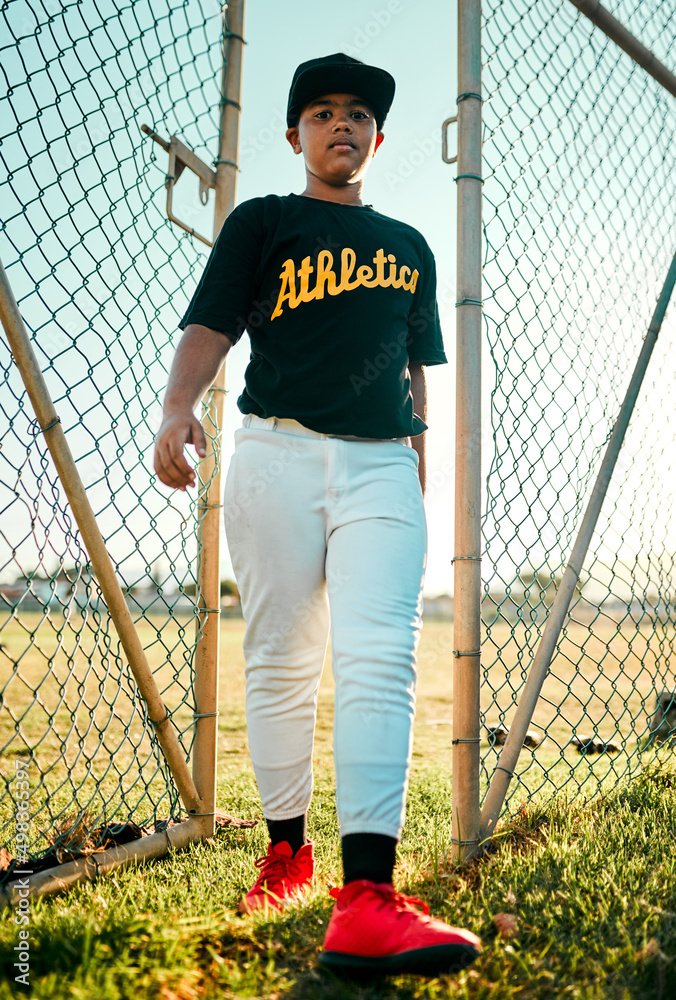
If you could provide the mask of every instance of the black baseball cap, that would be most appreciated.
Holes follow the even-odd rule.
[[[287,109],[287,124],[289,128],[296,126],[303,107],[311,100],[321,95],[334,92],[352,93],[360,97],[372,107],[376,117],[377,127],[381,129],[392,102],[395,89],[395,79],[385,70],[371,66],[340,52],[331,55],[307,61],[299,65],[295,71],[290,90]]]

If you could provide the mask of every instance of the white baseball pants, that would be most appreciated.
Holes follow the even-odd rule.
[[[318,689],[330,630],[335,683],[334,746],[337,809],[341,834],[376,833],[399,838],[404,821],[415,703],[416,653],[420,633],[427,536],[417,454],[405,438],[390,440],[349,440],[312,431],[295,420],[247,416],[235,434],[235,449],[225,484],[225,519],[227,539],[245,618],[246,712],[250,753],[266,818],[276,820],[299,816],[308,810],[313,789],[312,758]]]

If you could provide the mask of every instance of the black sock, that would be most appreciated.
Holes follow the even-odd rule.
[[[389,836],[369,833],[347,834],[342,839],[342,855],[344,875],[344,884],[363,879],[378,883],[391,883],[396,859],[397,840]]]
[[[294,854],[306,843],[306,826],[307,816],[305,814],[295,818],[280,820],[274,820],[266,819],[271,841],[274,846],[285,841],[289,844]]]

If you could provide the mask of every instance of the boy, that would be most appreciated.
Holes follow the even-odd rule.
[[[246,327],[253,348],[238,406],[245,415],[225,485],[225,528],[245,619],[246,698],[249,745],[270,837],[267,855],[257,861],[261,876],[239,905],[242,911],[289,905],[311,884],[315,862],[305,826],[312,792],[312,753],[318,689],[330,626],[335,684],[334,756],[344,875],[319,962],[337,972],[413,972],[436,975],[473,962],[481,947],[477,936],[428,917],[425,905],[395,892],[391,881],[404,818],[415,701],[416,656],[427,543],[424,509],[426,411],[424,365],[446,363],[437,310],[434,258],[416,229],[379,214],[361,200],[364,173],[383,139],[382,126],[394,96],[394,80],[388,73],[340,53],[300,64],[293,78],[288,103],[286,136],[295,154],[305,157],[306,188],[302,195],[256,197],[238,206],[226,220],[180,328],[185,331],[171,368],[154,465],[162,483],[183,490],[196,479],[182,452],[186,442],[205,454],[204,435],[192,411]]]

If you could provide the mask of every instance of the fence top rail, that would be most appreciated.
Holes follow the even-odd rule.
[[[671,94],[676,97],[676,75],[665,65],[605,8],[596,0],[569,0],[577,9],[586,16]]]

